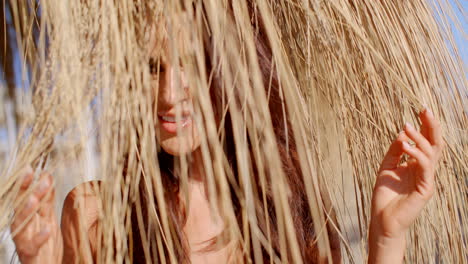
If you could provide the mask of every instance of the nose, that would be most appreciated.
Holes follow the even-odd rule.
[[[164,73],[164,80],[160,83],[158,99],[159,103],[166,106],[171,107],[188,99],[189,97],[188,90],[188,86],[187,79],[183,70],[181,67],[169,67]]]

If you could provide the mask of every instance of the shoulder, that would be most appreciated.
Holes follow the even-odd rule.
[[[76,187],[70,191],[66,197],[64,203],[62,213],[62,221],[72,216],[75,216],[83,214],[88,218],[94,215],[93,213],[98,213],[98,197],[99,197],[101,181],[90,181],[81,184]]]
[[[96,180],[94,181],[90,181],[82,183],[71,190],[67,195],[65,199],[65,203],[69,203],[67,204],[70,205],[70,202],[75,201],[80,198],[85,197],[97,197],[99,194],[100,184],[101,186],[102,181]]]
[[[101,181],[91,181],[80,184],[76,187],[67,195],[63,206],[61,222],[61,228],[64,244],[64,257],[74,258],[79,256],[81,258],[94,258],[96,245],[92,244],[96,241],[98,232],[100,210],[99,201],[100,189]]]

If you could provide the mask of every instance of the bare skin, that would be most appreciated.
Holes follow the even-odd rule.
[[[96,243],[97,239],[98,219],[99,212],[97,198],[98,194],[94,192],[94,185],[98,182],[87,182],[78,186],[68,194],[64,204],[60,229],[56,220],[57,218],[53,210],[47,209],[54,205],[53,197],[43,201],[46,193],[54,190],[50,184],[46,189],[31,196],[34,202],[32,206],[38,209],[29,224],[13,238],[17,246],[17,250],[21,263],[62,263],[62,258],[69,263],[92,263],[95,258],[97,251]],[[233,244],[229,244],[221,248],[209,251],[203,250],[209,241],[221,233],[224,227],[221,217],[215,212],[211,211],[206,195],[203,181],[200,181],[201,177],[193,175],[188,184],[189,196],[190,201],[188,211],[187,220],[184,230],[189,242],[191,250],[190,255],[191,263],[227,263]],[[12,229],[16,228],[32,211],[22,209],[15,219]],[[40,231],[40,227],[47,227],[48,232]],[[26,175],[27,179],[32,178],[32,173]],[[44,203],[41,207],[37,206],[40,201]],[[85,223],[79,223],[80,219],[85,219]],[[80,236],[88,239],[76,239]],[[28,182],[24,182],[26,188]]]
[[[420,132],[408,124],[391,145],[381,164],[373,194],[369,238],[369,263],[402,263],[405,250],[405,235],[411,225],[432,196],[435,190],[434,181],[436,167],[444,146],[439,123],[430,111],[426,110],[420,113],[422,124]],[[62,214],[61,229],[57,222],[53,207],[55,203],[52,177],[45,173],[41,178],[42,188],[36,188],[34,193],[28,198],[31,204],[18,208],[12,226],[12,231],[17,233],[14,240],[21,263],[43,263],[80,262],[91,263],[96,253],[97,232],[99,225],[98,219],[97,194],[92,191],[92,182],[85,183],[75,188],[66,198]],[[171,60],[167,58],[162,60],[162,67],[152,71],[155,87],[159,87],[155,112],[158,117],[156,124],[157,138],[163,149],[168,153],[175,156],[191,153],[196,158],[199,154],[200,139],[192,118],[193,112],[192,97],[182,68],[171,65]],[[228,263],[228,247],[206,252],[199,251],[204,242],[216,236],[225,228],[217,212],[209,211],[210,207],[205,193],[202,163],[195,158],[191,166],[194,173],[190,179],[188,193],[190,204],[186,223],[184,230],[190,244],[192,263]],[[23,173],[22,192],[32,184],[32,168],[26,168]],[[403,154],[407,154],[410,158],[406,164],[399,165]],[[24,228],[17,230],[29,215],[33,217]],[[150,57],[156,57],[159,49],[157,47],[150,49]],[[406,143],[411,139],[417,146],[411,147]],[[84,224],[80,219],[86,219]]]
[[[428,110],[421,112],[422,128],[420,133],[408,124],[392,144],[381,165],[374,190],[372,202],[372,212],[369,236],[369,263],[402,263],[406,245],[405,236],[409,228],[432,196],[435,190],[434,179],[436,166],[444,146],[440,130],[440,124]],[[32,220],[14,238],[18,254],[22,263],[60,263],[63,255],[68,262],[79,257],[86,258],[86,253],[76,250],[76,237],[79,224],[80,214],[85,214],[87,220],[84,226],[88,232],[89,240],[82,242],[91,247],[91,252],[96,253],[91,242],[96,240],[97,216],[96,195],[89,192],[91,183],[84,183],[73,190],[66,199],[62,216],[61,230],[57,223],[54,209],[53,184],[48,184],[42,189],[37,188],[30,198],[32,204],[28,208],[24,207],[18,211],[12,226],[13,232],[26,217],[35,211]],[[224,223],[214,220],[219,217],[215,212],[210,212],[203,186],[202,177],[198,175],[189,181],[189,195],[191,202],[187,221],[184,231],[190,242],[192,263],[226,263],[228,254],[226,248],[215,251],[201,253],[196,250],[206,241],[220,233]],[[23,191],[31,184],[32,170],[27,168],[24,173],[24,182],[22,187]],[[404,152],[411,157],[407,163],[398,165]],[[46,182],[52,182],[49,174],[40,178]],[[412,147],[407,145],[409,138],[417,144]],[[87,208],[81,212],[72,205],[78,202],[78,208]]]
[[[402,263],[406,245],[405,236],[407,231],[435,192],[435,172],[445,144],[441,132],[440,124],[431,111],[427,109],[420,113],[420,118],[422,122],[421,132],[417,131],[413,126],[407,123],[402,131],[390,147],[381,165],[373,193],[369,239],[369,263]],[[403,154],[409,155],[409,160],[403,164],[399,164]],[[408,140],[412,141],[417,145],[409,146]]]
[[[19,258],[23,264],[47,263],[61,263],[63,252],[63,244],[61,230],[58,225],[54,208],[55,202],[55,195],[52,176],[47,173],[43,173],[40,177],[39,181],[33,193],[26,199],[26,203],[15,212],[15,217],[11,225],[11,230],[13,234],[17,233],[13,238]],[[21,187],[20,196],[32,185],[33,179],[33,172],[32,168],[28,167],[23,169],[22,176],[23,181]]]

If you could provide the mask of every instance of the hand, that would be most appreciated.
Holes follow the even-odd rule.
[[[24,264],[37,263],[62,263],[63,247],[62,237],[54,209],[55,201],[55,191],[53,187],[53,180],[50,174],[46,173],[42,173],[40,177],[38,185],[35,187],[34,192],[27,197],[26,202],[16,210],[11,227],[13,238],[20,261]],[[22,180],[19,196],[25,193],[29,188],[33,181],[33,171],[31,167],[26,167],[23,171],[20,176]]]
[[[420,118],[422,122],[420,133],[414,127],[407,123],[404,128],[390,147],[383,161],[379,170],[372,198],[371,221],[369,238],[370,262],[375,262],[382,257],[380,249],[386,248],[387,254],[393,257],[392,264],[403,259],[405,244],[405,236],[406,232],[435,192],[434,179],[436,167],[441,155],[444,145],[439,122],[435,119],[431,111],[427,109],[420,113]],[[403,154],[407,154],[409,158],[407,162],[400,164]],[[412,140],[416,145],[411,147],[407,140]],[[397,252],[393,251],[388,247],[393,247]]]

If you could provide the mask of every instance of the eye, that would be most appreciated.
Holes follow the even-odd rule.
[[[162,72],[166,71],[165,70],[163,63],[159,60],[159,61],[153,58],[150,58],[149,62],[150,74],[156,74]]]

